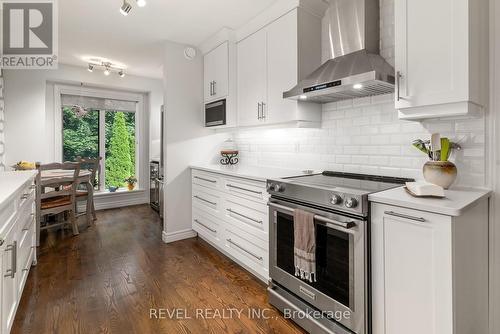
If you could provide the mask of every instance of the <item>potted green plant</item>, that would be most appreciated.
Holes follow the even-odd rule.
[[[433,135],[434,144],[431,139],[426,141],[419,139],[415,140],[411,145],[429,157],[429,161],[426,162],[423,167],[423,175],[425,180],[430,183],[441,186],[445,189],[448,189],[456,179],[457,175],[457,168],[449,159],[450,155],[453,150],[459,150],[461,149],[460,145],[452,142],[447,138],[441,138],[438,134]]]
[[[136,180],[135,176],[130,176],[124,180],[127,184],[128,190],[130,191],[134,189],[135,187],[136,182],[137,184],[137,178]]]

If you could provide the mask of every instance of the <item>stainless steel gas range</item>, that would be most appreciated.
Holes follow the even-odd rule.
[[[325,172],[319,174],[267,181],[267,189],[271,196],[269,201],[270,229],[270,257],[269,262],[270,282],[268,290],[269,302],[283,312],[285,317],[289,318],[311,333],[346,334],[363,334],[370,333],[369,256],[369,237],[370,231],[368,194],[400,186],[411,179],[333,172]],[[295,276],[294,257],[294,212],[297,208],[314,214],[316,250],[316,282],[310,282]]]

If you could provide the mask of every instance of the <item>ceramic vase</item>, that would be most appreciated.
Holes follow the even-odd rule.
[[[456,179],[457,175],[457,168],[452,162],[448,161],[429,161],[424,164],[423,169],[423,175],[425,180],[430,183],[441,186],[445,189],[447,189],[453,184]]]

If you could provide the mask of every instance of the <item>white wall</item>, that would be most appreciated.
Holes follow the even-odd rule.
[[[5,82],[5,120],[6,164],[11,165],[20,160],[50,162],[58,160],[54,155],[54,106],[53,95],[54,82],[79,85],[81,81],[86,85],[93,87],[99,87],[145,93],[148,107],[147,111],[151,110],[151,119],[159,119],[159,112],[163,99],[162,80],[130,76],[123,78],[113,75],[107,77],[98,71],[91,73],[84,68],[65,65],[60,65],[58,70],[4,70]],[[159,139],[159,122],[151,122],[151,140]]]
[[[214,132],[203,127],[203,64],[202,57],[199,52],[196,58],[192,60],[187,60],[183,53],[185,45],[169,42],[165,46],[164,71],[164,96],[166,112],[165,123],[166,134],[165,139],[165,169],[166,181],[165,188],[165,208],[163,241],[169,242],[195,235],[191,228],[191,173],[189,166],[195,163],[202,162],[206,163],[214,158],[221,143],[228,135],[213,134]]]

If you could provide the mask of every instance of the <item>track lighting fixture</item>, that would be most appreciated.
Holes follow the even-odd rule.
[[[126,1],[128,0],[123,0],[123,3],[120,9],[120,13],[125,16],[127,16],[131,10],[132,8],[132,6]]]
[[[146,0],[136,0],[137,4],[139,7],[143,7],[146,6]]]
[[[104,76],[108,76],[113,72],[117,73],[121,78],[125,77],[125,72],[123,68],[115,67],[112,63],[108,62],[102,62],[100,63],[88,63],[88,70],[89,72],[93,72],[95,68],[104,70],[103,71]]]

